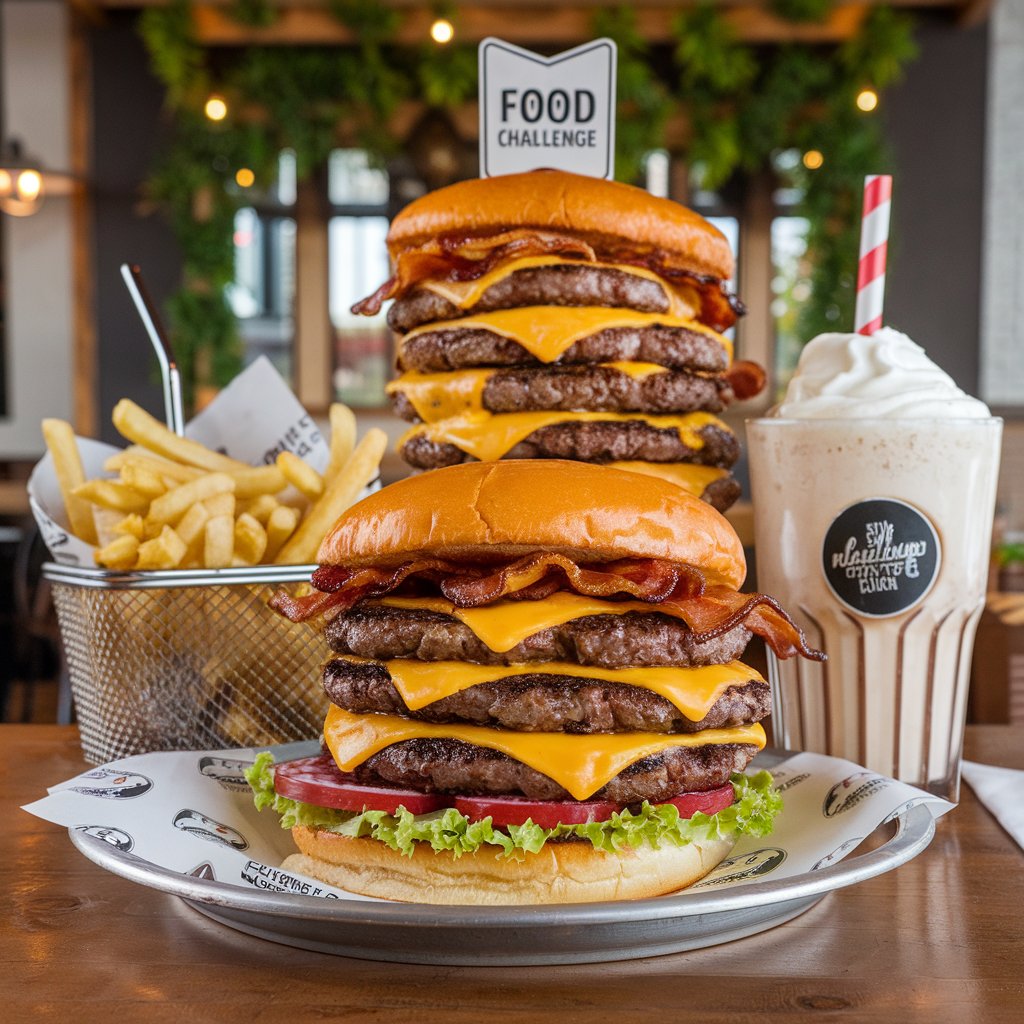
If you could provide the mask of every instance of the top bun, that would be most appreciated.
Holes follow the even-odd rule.
[[[463,181],[427,194],[408,205],[395,217],[388,234],[388,248],[394,260],[403,250],[414,249],[445,235],[482,236],[520,227],[572,233],[600,249],[645,254],[657,252],[667,266],[724,279],[733,276],[734,259],[726,238],[703,217],[675,202],[628,184],[548,169],[529,172]]]
[[[589,562],[633,558],[654,558],[698,566],[713,581],[738,588],[747,572],[742,546],[730,523],[715,509],[666,480],[575,461],[531,459],[468,463],[418,474],[383,488],[346,510],[322,543],[317,558],[321,564],[388,568],[423,556],[449,559],[498,560],[542,550]]]

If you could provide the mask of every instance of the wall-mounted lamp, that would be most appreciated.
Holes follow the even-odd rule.
[[[36,213],[42,204],[45,193],[44,176],[40,161],[24,156],[19,140],[9,140],[0,150],[0,211],[13,216],[23,217]]]

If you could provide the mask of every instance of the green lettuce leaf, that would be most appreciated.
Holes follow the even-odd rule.
[[[766,836],[772,831],[774,819],[782,809],[782,798],[772,787],[772,777],[767,771],[731,776],[736,800],[731,806],[711,816],[699,812],[687,820],[673,804],[651,805],[645,801],[637,811],[622,810],[604,821],[544,828],[529,821],[522,825],[495,829],[489,817],[473,823],[453,807],[415,816],[401,807],[395,815],[380,811],[347,812],[307,804],[277,795],[273,787],[273,755],[262,751],[245,774],[253,791],[257,809],[270,807],[281,816],[281,827],[289,829],[297,825],[323,828],[351,838],[367,837],[411,857],[416,843],[427,843],[434,851],[448,851],[457,857],[488,845],[504,856],[520,859],[527,854],[538,852],[549,839],[572,837],[588,840],[595,848],[609,852],[642,846],[681,845],[700,840],[736,839],[743,835]]]

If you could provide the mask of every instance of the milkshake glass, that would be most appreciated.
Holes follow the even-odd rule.
[[[960,760],[974,635],[985,599],[1002,425],[979,401],[968,397],[906,336],[884,328],[872,336],[825,335],[808,344],[784,402],[770,416],[747,423],[755,522],[758,589],[776,596],[807,634],[808,642],[829,655],[826,663],[768,658],[776,739],[782,746],[840,756],[955,801],[958,795]]]

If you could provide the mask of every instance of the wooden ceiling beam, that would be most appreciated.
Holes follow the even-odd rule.
[[[282,7],[274,25],[262,29],[237,24],[220,4],[204,2],[193,7],[198,39],[208,46],[349,44],[355,41],[354,34],[321,7]],[[458,6],[457,40],[475,43],[491,35],[522,45],[572,46],[591,37],[594,7],[578,5],[548,9],[542,18],[524,18],[494,6]],[[859,2],[837,5],[823,22],[795,24],[780,18],[761,5],[728,6],[725,16],[741,40],[754,43],[795,42],[830,44],[848,39],[857,31],[868,6]],[[635,8],[638,31],[651,44],[672,42],[672,24],[680,7],[645,6]],[[428,42],[433,13],[420,7],[408,10],[394,39],[402,45],[414,45]]]

